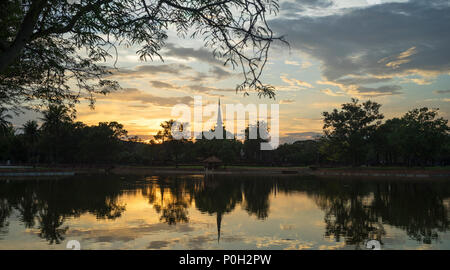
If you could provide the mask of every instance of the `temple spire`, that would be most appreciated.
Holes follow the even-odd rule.
[[[221,105],[220,99],[219,97],[218,106],[218,113],[216,127],[218,129],[223,129],[223,122],[222,118]]]

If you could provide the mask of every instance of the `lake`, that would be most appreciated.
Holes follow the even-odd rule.
[[[239,176],[154,176],[148,177],[126,176],[103,176],[79,176],[65,179],[15,180],[0,180],[0,249],[65,249],[69,240],[79,240],[82,249],[274,249],[365,249],[366,241],[375,240],[380,241],[382,249],[450,249],[450,182],[445,179],[436,180],[344,179],[328,179],[294,176],[279,177]]]

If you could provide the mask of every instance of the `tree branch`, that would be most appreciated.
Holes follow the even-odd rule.
[[[18,32],[14,41],[9,47],[1,51],[0,56],[0,73],[4,71],[20,54],[22,50],[27,43],[31,38],[33,34],[33,31],[39,18],[39,16],[46,5],[48,1],[44,0],[33,0],[29,10],[25,16],[19,31]]]

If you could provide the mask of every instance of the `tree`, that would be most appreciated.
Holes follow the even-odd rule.
[[[376,129],[373,142],[375,150],[377,154],[377,163],[380,163],[388,165],[392,165],[398,163],[400,158],[407,149],[408,145],[405,145],[404,139],[406,135],[407,137],[406,131],[404,128],[404,121],[398,118],[394,118],[388,120]]]
[[[39,129],[37,121],[33,120],[29,120],[22,126],[23,136],[23,137],[25,141],[24,143],[27,147],[28,157],[28,161],[36,161],[36,151],[37,145],[39,138]]]
[[[71,123],[73,118],[74,117],[69,114],[69,112],[68,108],[62,105],[49,105],[48,109],[47,110],[43,112],[43,118],[40,119],[43,121],[42,128],[45,131],[52,132],[56,131],[65,123]]]
[[[81,131],[81,139],[79,145],[79,150],[77,151],[79,154],[78,158],[85,162],[96,163],[111,163],[117,161],[122,149],[122,140],[127,136],[127,131],[123,129],[123,125],[116,122],[106,123],[108,122],[103,122],[95,126],[84,126]]]
[[[268,138],[269,130],[266,122],[262,121],[257,121],[256,124],[249,124],[245,131],[245,139],[243,147],[244,152],[247,159],[253,161],[263,161],[263,152],[265,152],[261,150],[261,143],[268,142]]]
[[[353,165],[357,165],[361,162],[361,158],[367,154],[367,147],[375,130],[381,124],[381,120],[385,117],[379,112],[381,105],[375,102],[369,101],[359,104],[357,99],[352,99],[352,102],[348,103],[342,105],[342,110],[334,109],[331,113],[327,112],[323,112],[324,130],[326,140],[328,140],[334,151],[338,152],[340,158],[351,161]]]
[[[159,126],[163,129],[159,131],[158,131],[156,135],[153,137],[158,141],[159,141],[163,143],[167,141],[172,141],[173,139],[172,131],[172,127],[176,121],[172,119],[171,120],[162,122]]]
[[[7,114],[7,110],[6,108],[0,107],[0,136],[5,136],[8,131],[9,127],[11,126],[11,122],[7,121],[13,118],[12,117],[10,114]]]
[[[442,151],[442,145],[448,138],[450,129],[448,125],[448,121],[442,117],[438,118],[438,109],[431,109],[424,107],[419,109],[415,109],[405,114],[402,118],[404,122],[406,131],[405,143],[409,146],[404,148],[406,149],[409,156],[409,165],[411,162],[411,157],[423,165],[436,159]]]
[[[14,105],[33,100],[61,103],[65,101],[72,105],[83,95],[94,103],[96,93],[105,94],[120,87],[115,81],[105,79],[105,75],[112,73],[110,68],[99,63],[113,56],[116,45],[141,46],[137,52],[142,60],[158,57],[162,59],[160,51],[165,45],[168,29],[175,29],[179,36],[201,37],[206,47],[211,48],[215,57],[234,68],[241,67],[244,81],[236,88],[245,92],[250,89],[256,90],[259,95],[274,97],[274,87],[263,84],[260,80],[261,73],[266,63],[271,43],[276,40],[285,41],[280,37],[275,37],[266,20],[266,16],[277,14],[279,6],[278,1],[244,0],[95,0],[11,0],[1,2],[0,7],[0,96],[0,103]],[[76,85],[78,89],[74,89],[69,85]]]
[[[320,160],[319,149],[319,140],[306,140],[304,141],[297,141],[292,144],[284,144],[279,146],[275,151],[277,160],[283,165],[291,165],[302,166],[313,165],[317,164]]]
[[[156,136],[154,136],[156,140],[161,141],[165,151],[169,158],[175,162],[175,166],[178,167],[178,162],[180,157],[184,154],[184,148],[187,142],[187,140],[183,138],[177,139],[172,132],[172,128],[175,124],[176,129],[177,127],[180,133],[182,133],[185,131],[185,127],[187,124],[180,123],[172,119],[164,122],[160,125],[163,130],[158,131]]]
[[[448,120],[438,116],[438,109],[430,109],[426,107],[418,109],[414,109],[405,114],[401,119],[395,118],[386,122],[380,129],[384,134],[385,142],[387,147],[392,147],[389,151],[395,151],[397,154],[402,156],[402,161],[408,165],[424,165],[428,164],[433,165],[446,151],[445,147],[450,138],[449,133],[450,129],[448,125]]]
[[[71,133],[73,122],[74,115],[70,115],[69,109],[65,106],[61,105],[49,105],[48,109],[43,112],[43,116],[41,119],[43,122],[41,129],[43,133],[43,140],[44,148],[49,149],[46,151],[48,154],[48,158],[50,162],[57,162],[62,161],[62,157],[68,148],[73,147],[73,143],[69,137]]]

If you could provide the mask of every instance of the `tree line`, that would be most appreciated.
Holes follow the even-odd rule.
[[[215,156],[222,160],[224,165],[305,166],[359,166],[363,165],[378,166],[442,166],[450,164],[450,141],[448,121],[438,115],[438,109],[420,108],[411,110],[402,116],[383,121],[385,116],[380,112],[381,105],[371,101],[361,103],[355,99],[348,103],[343,104],[340,109],[322,113],[324,124],[322,137],[313,140],[299,141],[292,144],[283,144],[273,151],[260,151],[260,144],[265,141],[257,135],[257,139],[248,139],[252,129],[259,129],[260,122],[246,127],[244,140],[231,139],[175,140],[172,133],[172,127],[176,122],[171,120],[161,123],[161,129],[150,142],[143,142],[137,137],[130,137],[122,124],[115,122],[102,122],[94,126],[89,126],[76,120],[75,115],[64,105],[50,105],[43,113],[40,127],[35,120],[28,121],[20,128],[14,128],[10,122],[11,117],[5,109],[0,109],[0,163],[9,160],[14,163],[33,164],[71,164],[90,165],[103,164],[107,165],[120,164],[159,166],[190,164],[198,165],[208,157]]]

